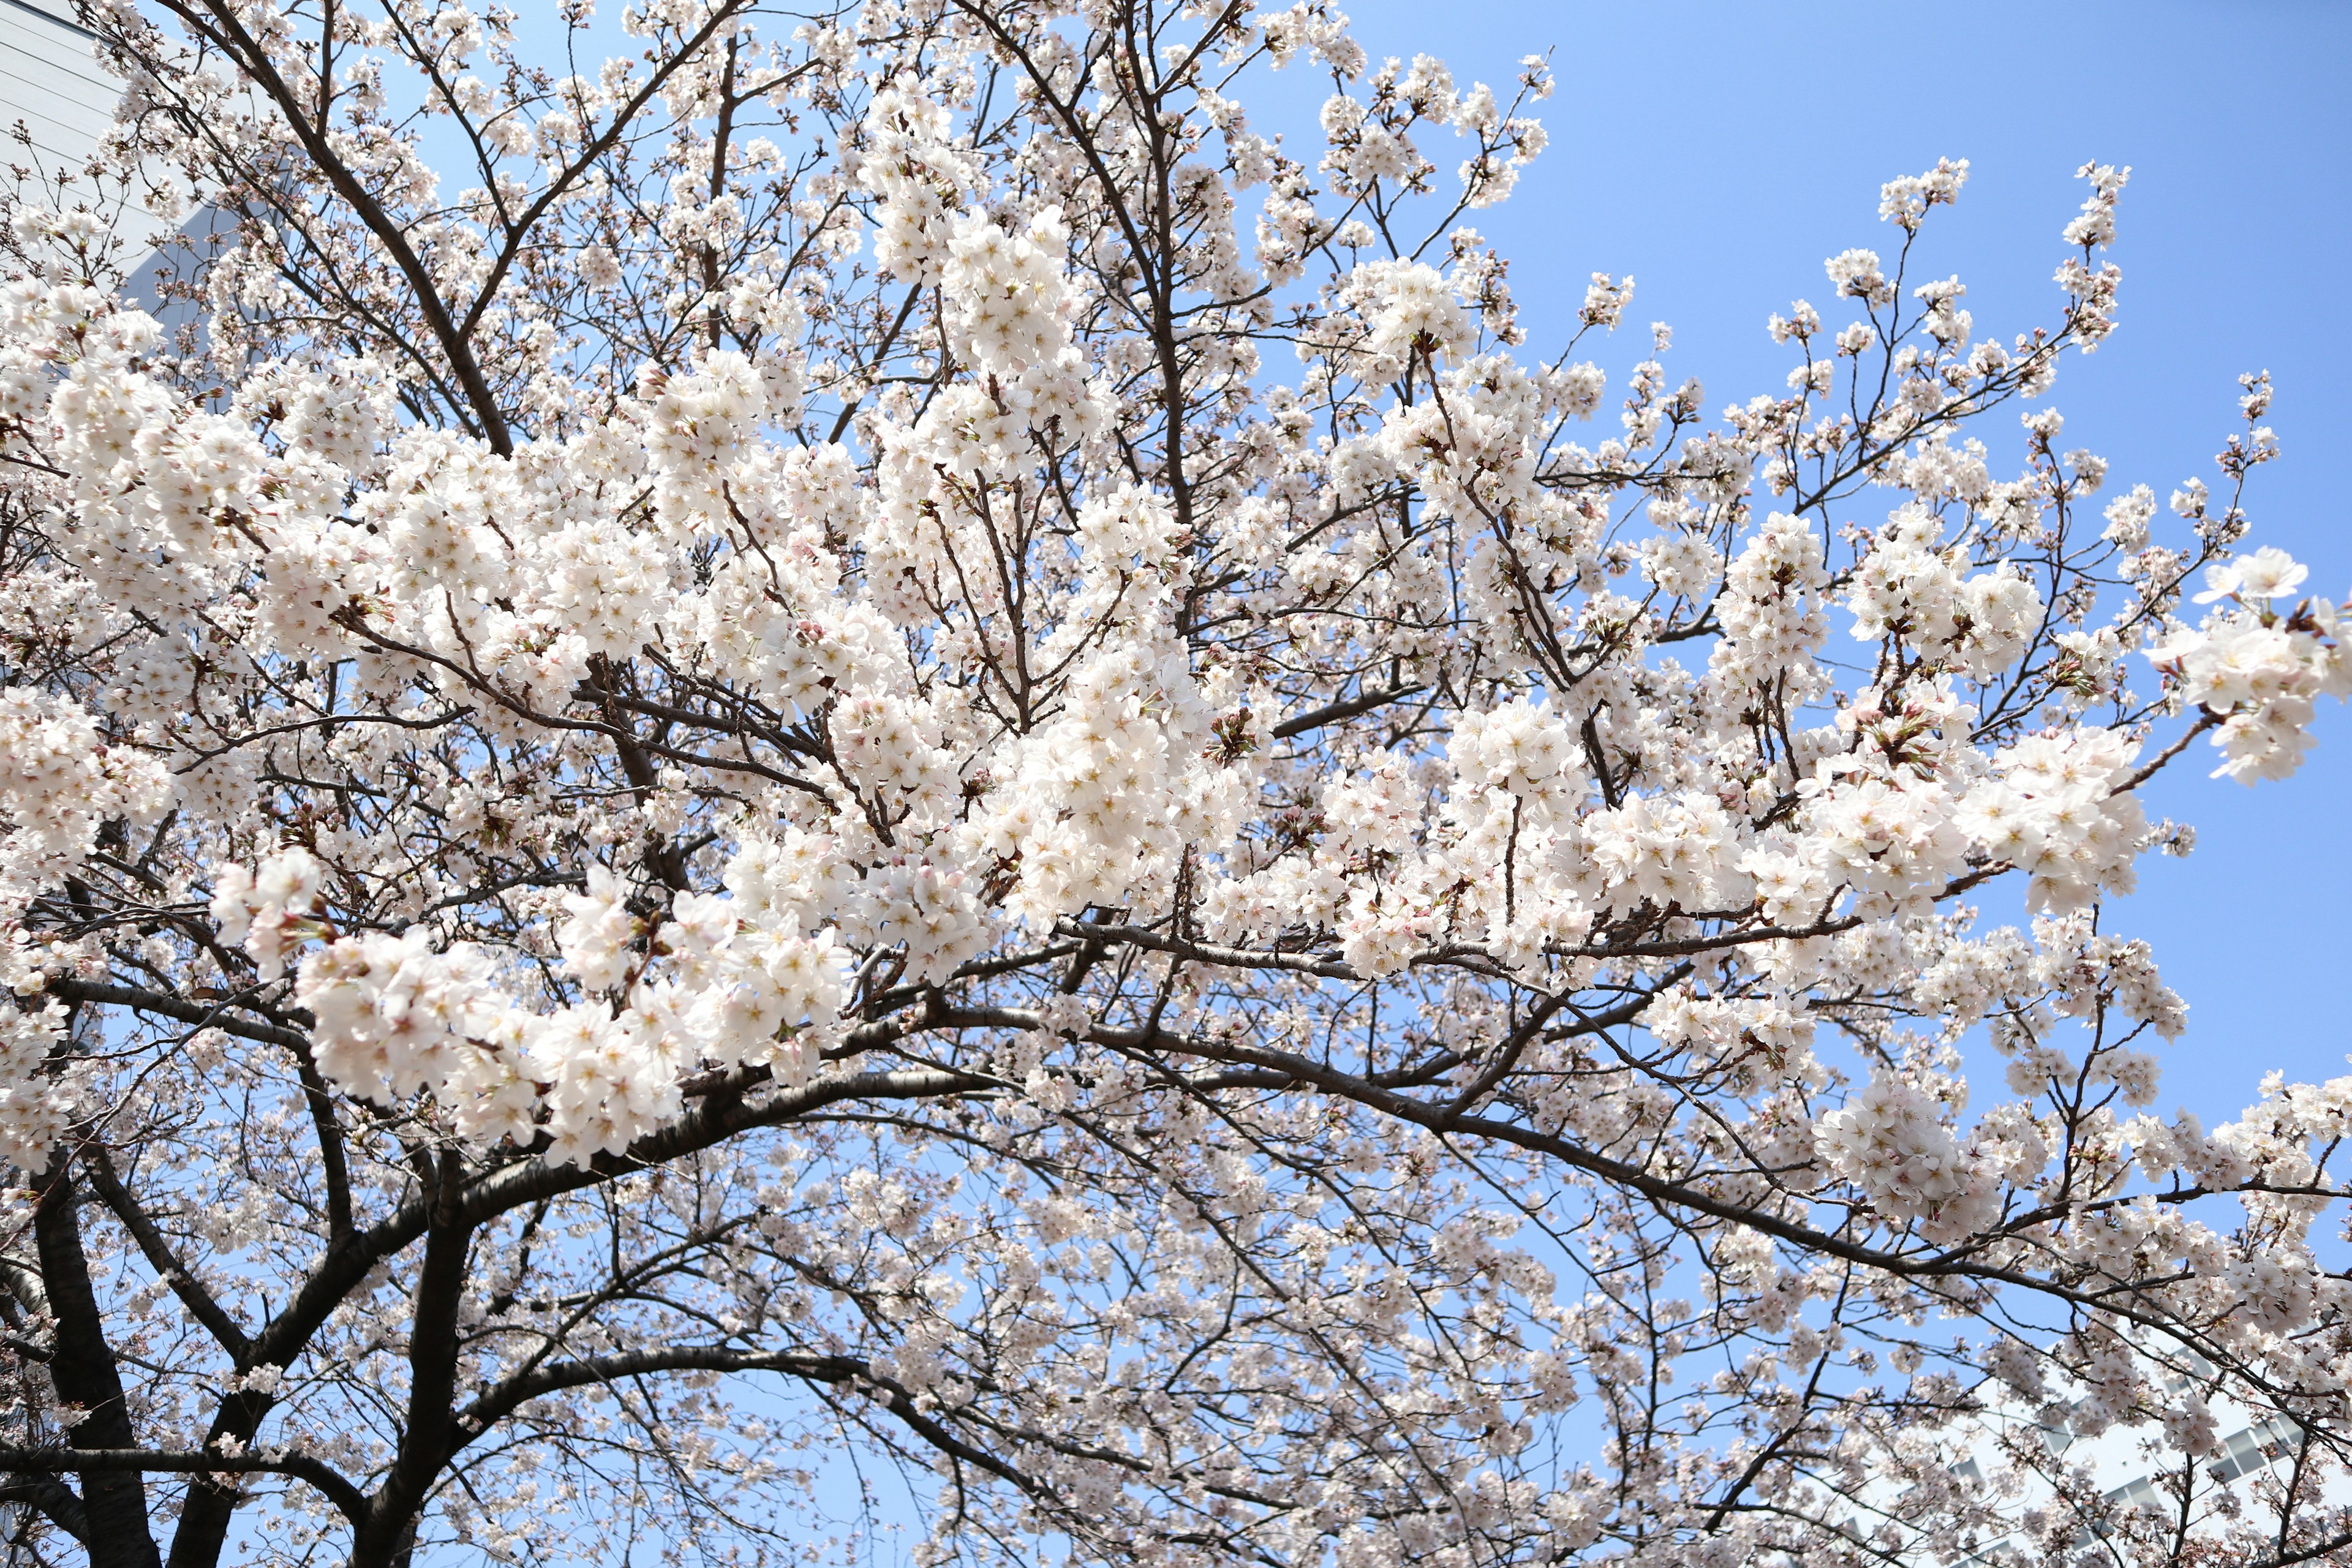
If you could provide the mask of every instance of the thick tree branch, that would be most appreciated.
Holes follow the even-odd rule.
[[[1428,689],[1426,683],[1411,683],[1365,692],[1300,713],[1274,726],[1270,733],[1276,739],[1288,739],[1367,712]]]
[[[70,1163],[61,1159],[35,1182],[34,1230],[43,1287],[54,1318],[54,1348],[48,1370],[60,1401],[83,1412],[68,1439],[75,1451],[117,1452],[136,1447],[136,1437],[114,1354],[105,1336],[105,1317],[93,1289],[80,1236]],[[85,1538],[92,1568],[155,1568],[160,1560],[150,1531],[144,1482],[137,1469],[87,1463],[56,1468],[78,1469],[89,1527]],[[9,1464],[0,1468],[21,1470],[36,1467]]]

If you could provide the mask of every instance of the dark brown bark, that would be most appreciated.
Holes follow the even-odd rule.
[[[356,1528],[349,1568],[393,1568],[412,1555],[416,1517],[450,1453],[456,1391],[459,1309],[465,1294],[473,1226],[460,1216],[459,1195],[466,1170],[455,1154],[445,1154],[437,1163],[422,1265],[415,1293],[410,1352],[410,1399],[398,1454],[371,1501],[366,1520]]]
[[[68,1441],[77,1449],[128,1449],[138,1446],[113,1352],[106,1341],[80,1237],[70,1163],[60,1157],[51,1172],[37,1179],[34,1232],[44,1287],[56,1324],[50,1371],[59,1399],[87,1413],[70,1431]],[[143,1477],[135,1470],[93,1470],[80,1473],[80,1496],[86,1525],[85,1543],[92,1568],[159,1568],[159,1555],[151,1532]]]

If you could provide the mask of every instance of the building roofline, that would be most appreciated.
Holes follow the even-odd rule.
[[[68,16],[61,15],[43,5],[35,4],[33,0],[0,0],[0,3],[38,17],[61,27],[67,28],[85,38],[96,40],[97,35]]]

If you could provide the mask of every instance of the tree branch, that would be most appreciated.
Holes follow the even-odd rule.
[[[93,1139],[81,1151],[82,1163],[95,1191],[129,1233],[150,1266],[194,1316],[240,1364],[250,1349],[250,1338],[202,1284],[194,1279],[141,1205],[121,1184],[104,1144]]]
[[[206,1453],[132,1448],[40,1449],[0,1447],[0,1470],[30,1473],[88,1472],[91,1473],[280,1474],[310,1483],[354,1522],[364,1514],[366,1500],[359,1489],[323,1462],[307,1456],[251,1454],[234,1457]]]

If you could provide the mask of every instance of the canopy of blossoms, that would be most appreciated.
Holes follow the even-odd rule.
[[[535,18],[406,0],[112,0],[91,14],[125,98],[92,169],[13,195],[0,350],[0,1462],[16,1542],[49,1563],[799,1561],[891,1461],[924,1508],[913,1559],[1166,1564],[1956,1563],[1973,1553],[2284,1564],[2347,1550],[2332,1486],[2352,1426],[2352,1320],[2334,1200],[2352,1084],[2284,1085],[2236,1121],[2147,1114],[2185,1006],[2103,904],[2190,829],[2146,816],[2140,788],[2168,765],[2260,782],[2296,769],[2317,699],[2352,688],[2334,603],[2280,550],[2251,547],[2241,487],[2275,452],[2257,374],[2213,485],[2126,486],[2065,438],[2053,385],[2117,326],[2119,168],[2087,164],[2042,325],[1985,332],[1928,258],[1965,162],[1886,183],[1875,235],[1770,325],[1787,382],[1726,404],[1627,340],[1633,279],[1595,275],[1567,343],[1528,343],[1501,259],[1470,225],[1542,150],[1543,61],[1497,89],[1363,52],[1328,5],[885,0],[806,16],[711,0]],[[140,310],[107,214],[130,202],[213,210]],[[2036,1432],[2144,1434],[2155,1499],[2109,1499]],[[2295,1447],[2293,1468],[2222,1480],[2213,1405]],[[1242,102],[1305,76],[1328,101],[1279,140]],[[2043,1413],[1964,1476],[1989,1405]],[[2006,1058],[2005,1083],[1963,1079],[1964,1037]]]

